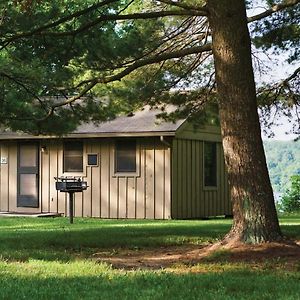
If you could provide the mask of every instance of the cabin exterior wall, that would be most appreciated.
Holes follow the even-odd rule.
[[[75,193],[74,210],[76,217],[85,217],[145,219],[169,219],[171,215],[171,169],[170,148],[160,142],[158,137],[137,138],[138,172],[134,175],[127,174],[123,176],[114,174],[114,147],[116,139],[108,138],[83,139],[83,161],[84,169],[82,174],[74,174],[80,176],[88,182],[89,188],[82,193]],[[17,167],[18,141],[0,141],[0,154],[1,158],[0,173],[0,211],[27,212],[50,212],[61,213],[67,216],[69,211],[67,194],[56,191],[54,177],[73,175],[63,172],[63,139],[38,140],[40,146],[39,161],[39,208],[17,207]],[[98,154],[98,166],[92,166],[87,165],[87,153]]]
[[[175,219],[185,219],[202,218],[223,215],[232,215],[232,207],[230,199],[227,174],[225,166],[222,146],[221,141],[220,128],[217,126],[207,126],[200,128],[195,128],[190,124],[184,125],[177,133],[172,146],[172,201],[171,216]],[[211,142],[216,143],[216,167],[217,165],[216,180],[217,183],[215,187],[206,187],[204,183],[204,146],[205,142]]]
[[[89,186],[87,190],[82,193],[75,193],[74,212],[76,217],[87,217],[131,219],[187,219],[232,214],[232,208],[229,193],[227,174],[224,162],[220,131],[219,126],[206,126],[202,128],[194,128],[190,123],[184,123],[176,132],[175,137],[162,138],[158,136],[154,137],[90,138],[76,139],[83,142],[83,173],[63,173],[64,144],[73,139],[40,139],[23,141],[19,140],[0,140],[0,212],[60,213],[68,217],[69,203],[67,194],[56,191],[54,177],[67,176],[82,176]],[[38,144],[39,174],[39,190],[38,207],[18,207],[17,202],[18,180],[18,165],[19,145],[25,142]],[[133,174],[116,174],[114,166],[115,162],[115,141],[135,139],[137,147],[137,172]],[[216,143],[217,178],[215,187],[207,187],[204,183],[204,146],[206,142]],[[98,164],[90,167],[87,162],[87,154],[98,154]]]

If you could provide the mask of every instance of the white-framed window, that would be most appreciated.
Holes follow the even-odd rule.
[[[115,144],[115,173],[136,173],[137,169],[137,149],[136,140],[117,140]]]
[[[99,166],[99,162],[98,159],[99,161],[98,153],[87,153],[87,166],[94,167]]]
[[[114,177],[140,177],[140,148],[139,144],[135,139],[129,138],[124,139],[120,138],[114,142],[113,155],[113,159],[112,172]]]
[[[83,142],[81,141],[66,141],[64,142],[63,159],[63,172],[66,173],[70,173],[79,172],[79,173],[83,172]]]
[[[217,143],[215,142],[204,142],[204,187],[207,188],[216,188],[217,186]]]

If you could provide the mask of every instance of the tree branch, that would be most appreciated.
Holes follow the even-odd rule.
[[[87,84],[86,85],[79,94],[59,103],[54,104],[51,108],[46,116],[40,119],[36,120],[38,122],[42,122],[48,119],[54,113],[56,108],[64,106],[72,103],[77,100],[83,96],[88,92],[95,86],[98,84],[106,84],[115,81],[120,81],[124,77],[139,68],[150,64],[159,63],[166,60],[183,57],[184,56],[206,52],[211,50],[211,44],[205,44],[205,45],[193,47],[194,48],[184,49],[180,50],[169,53],[164,53],[160,55],[154,55],[154,56],[137,61],[117,74],[105,77],[98,77],[88,80],[82,81],[81,85]]]
[[[24,84],[20,81],[12,76],[6,73],[2,72],[0,72],[0,77],[5,77],[24,89],[27,93],[33,97],[38,100],[42,108],[46,111],[47,108],[46,107],[44,103],[39,97],[38,95],[37,95],[33,92]]]
[[[162,62],[162,61],[176,58],[180,58],[187,55],[196,54],[209,51],[211,50],[211,44],[206,44],[204,45],[180,50],[169,53],[163,53],[160,55],[154,55],[154,56],[137,61],[123,70],[117,74],[102,78],[96,78],[97,83],[107,83],[121,80],[121,79],[135,70],[141,67],[148,65]]]
[[[289,7],[291,7],[296,5],[300,3],[300,0],[287,0],[279,4],[275,5],[269,9],[257,15],[250,17],[248,17],[248,23],[255,21],[260,20],[264,18]]]
[[[200,7],[188,5],[183,3],[172,1],[174,0],[160,0],[158,1],[169,5],[170,5],[174,6],[179,7],[186,10],[191,10],[200,11],[206,14],[207,16],[208,11],[206,7],[204,6]]]
[[[298,67],[289,77],[282,81],[284,82],[281,83],[286,83],[293,79],[297,77],[300,72],[300,67]]]
[[[10,43],[18,39],[29,37],[35,35],[60,36],[75,35],[88,29],[102,22],[107,21],[127,20],[146,19],[156,19],[161,17],[176,16],[206,16],[207,13],[203,11],[187,10],[169,10],[171,11],[148,12],[140,13],[136,13],[124,15],[115,14],[109,15],[102,15],[94,20],[72,31],[58,32],[45,31],[45,29],[53,28],[62,23],[68,21],[71,17],[70,16],[59,20],[50,24],[37,28],[29,32],[20,33],[13,36],[1,42],[3,48],[7,46]],[[105,2],[113,2],[112,0],[108,1]],[[74,15],[73,13],[72,18],[76,17]]]
[[[107,21],[133,20],[142,19],[142,20],[151,19],[155,19],[163,17],[176,16],[203,16],[203,14],[199,12],[191,11],[186,11],[172,10],[170,11],[151,12],[143,13],[136,13],[125,15],[103,15],[88,23],[72,31],[58,32],[39,32],[38,35],[58,36],[62,36],[75,35],[79,33],[83,32],[96,25],[102,22]]]
[[[32,36],[41,32],[48,29],[53,28],[61,24],[88,13],[99,8],[111,3],[116,2],[119,0],[105,0],[101,2],[93,5],[85,9],[76,12],[72,14],[65,17],[63,17],[56,21],[47,24],[43,26],[40,26],[28,32],[24,32],[22,33],[16,34],[12,37],[2,42],[2,44],[6,44],[7,45],[13,41],[26,37]]]

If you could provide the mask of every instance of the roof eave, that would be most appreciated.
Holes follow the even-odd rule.
[[[61,139],[68,138],[102,138],[125,137],[140,137],[163,136],[175,136],[176,131],[156,131],[154,132],[122,132],[100,133],[71,133],[64,136],[58,136],[36,135],[38,136],[23,134],[0,134],[0,140],[15,140],[36,139],[54,139],[63,138]]]

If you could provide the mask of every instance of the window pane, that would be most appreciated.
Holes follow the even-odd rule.
[[[37,163],[37,149],[36,145],[20,145],[20,167],[36,167]]]
[[[82,157],[65,157],[64,165],[65,169],[64,171],[67,172],[82,172],[83,170],[83,164]]]
[[[217,186],[217,158],[216,143],[210,142],[205,142],[204,145],[204,185],[207,186],[213,187]]]
[[[82,142],[66,142],[64,145],[64,172],[83,172],[83,146]]]
[[[37,183],[36,174],[21,174],[20,177],[20,195],[32,196],[36,197],[37,193]]]
[[[88,165],[91,166],[97,166],[98,162],[98,155],[96,154],[88,154]]]
[[[116,143],[115,156],[115,172],[136,172],[136,142],[134,141],[119,141]]]

